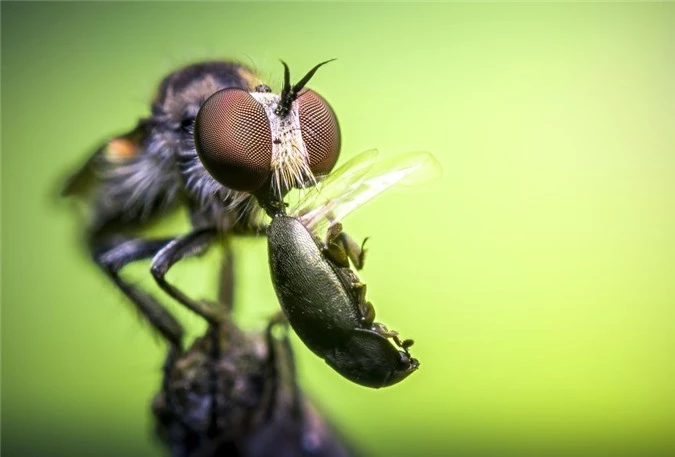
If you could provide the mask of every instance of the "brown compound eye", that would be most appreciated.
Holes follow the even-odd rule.
[[[305,145],[309,155],[309,165],[312,172],[318,176],[327,174],[331,171],[338,159],[341,143],[340,128],[336,117],[330,105],[320,96],[316,92],[306,89],[299,94],[298,103],[300,127]]]
[[[235,190],[252,192],[260,188],[269,176],[271,168],[272,142],[270,125],[264,109],[249,93],[241,89],[224,89],[214,94],[204,102],[199,111],[195,122],[194,137],[195,145],[199,158],[212,177],[225,186]]]

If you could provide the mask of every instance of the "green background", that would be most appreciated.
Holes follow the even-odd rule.
[[[443,165],[444,177],[426,186],[393,191],[349,218],[346,228],[357,238],[370,236],[370,255],[363,276],[381,320],[417,342],[412,353],[422,361],[421,370],[398,386],[376,392],[347,382],[295,340],[302,385],[365,455],[664,455],[675,447],[675,7],[665,4],[370,4],[2,3],[2,442],[5,455],[162,455],[162,447],[152,439],[149,403],[159,384],[164,348],[87,258],[78,239],[80,221],[54,196],[60,179],[107,136],[126,130],[148,111],[148,102],[160,77],[183,64],[209,58],[235,59],[256,67],[261,78],[278,90],[282,74],[278,58],[286,59],[296,77],[318,62],[335,56],[339,60],[320,70],[310,85],[328,98],[342,123],[344,159],[374,146],[387,155],[414,150],[432,151]],[[238,240],[238,319],[247,328],[259,328],[277,305],[268,275],[264,240]],[[217,253],[178,265],[168,276],[198,296],[213,294]],[[153,285],[145,263],[125,271],[142,285]],[[177,310],[195,335],[204,330],[197,318]],[[185,228],[185,220],[167,221],[167,231]]]

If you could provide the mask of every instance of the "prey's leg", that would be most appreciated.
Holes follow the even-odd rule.
[[[368,238],[365,238],[360,246],[348,235],[342,231],[342,225],[338,222],[329,227],[326,235],[324,251],[338,266],[345,268],[349,268],[349,259],[357,270],[361,270],[364,265],[366,251],[364,247]]]

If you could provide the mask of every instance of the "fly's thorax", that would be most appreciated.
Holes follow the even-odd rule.
[[[272,93],[251,92],[250,94],[261,104],[270,123],[272,142],[272,157],[271,161],[272,179],[272,186],[277,195],[282,195],[292,187],[304,187],[309,183],[314,183],[314,176],[309,166],[309,155],[302,134],[300,120],[298,101],[293,101],[290,112],[285,116],[279,116],[274,112],[280,101],[280,96]]]
[[[259,80],[252,71],[241,64],[230,62],[211,61],[198,63],[186,66],[167,75],[160,83],[152,103],[153,116],[164,116],[167,121],[180,123],[186,114],[194,116],[203,100],[219,90],[226,88],[240,88],[246,90],[252,90]]]

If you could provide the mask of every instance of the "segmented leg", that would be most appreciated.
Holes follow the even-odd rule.
[[[324,252],[334,263],[343,268],[349,268],[349,259],[357,270],[361,270],[364,265],[366,251],[364,247],[368,238],[365,238],[360,246],[348,235],[342,231],[342,224],[336,223],[329,227],[326,236],[324,244]]]
[[[176,262],[186,257],[203,253],[206,248],[215,240],[218,231],[214,228],[207,228],[198,230],[172,240],[155,255],[152,261],[151,272],[157,283],[166,293],[194,312],[202,317],[212,324],[217,325],[220,317],[212,303],[192,299],[175,286],[170,283],[164,278],[168,271]]]
[[[164,367],[164,375],[162,385],[163,398],[166,403],[165,410],[169,411],[169,416],[168,422],[175,422],[175,432],[181,434],[181,438],[175,440],[173,455],[190,455],[189,451],[183,451],[184,444],[191,440],[194,441],[193,445],[198,447],[199,443],[214,441],[213,453],[205,450],[205,455],[221,455],[217,452],[225,452],[222,455],[239,455],[237,449],[231,441],[223,442],[217,439],[218,429],[218,408],[220,380],[218,370],[218,364],[222,356],[222,348],[220,338],[221,330],[219,326],[209,325],[205,336],[211,340],[208,356],[210,361],[205,367],[208,372],[208,386],[210,400],[209,423],[206,434],[195,429],[184,419],[186,414],[176,397],[176,392],[171,389],[171,380],[175,378],[173,372],[180,355],[170,349]],[[219,274],[219,310],[222,314],[221,325],[230,317],[233,306],[234,287],[233,258],[231,246],[228,242],[225,246]],[[191,444],[186,447],[191,448]]]
[[[340,240],[340,235],[342,232],[342,226],[339,222],[330,226],[328,229],[324,243],[324,254],[337,265],[342,268],[349,268],[349,257]]]
[[[160,334],[164,338],[173,346],[177,348],[182,348],[183,328],[173,316],[158,302],[151,296],[139,288],[130,284],[121,278],[120,271],[123,267],[132,262],[152,257],[163,247],[172,240],[171,238],[155,240],[131,239],[117,243],[112,247],[102,251],[97,248],[101,244],[100,240],[93,242],[92,247],[95,262],[99,265],[118,287],[132,302],[138,310]]]
[[[375,318],[375,311],[372,303],[366,300],[366,284],[359,282],[353,282],[352,285],[353,290],[358,294],[356,298],[363,323],[367,326],[370,326],[373,322]]]
[[[408,354],[408,348],[412,346],[415,342],[411,339],[400,340],[398,331],[388,330],[384,324],[375,322],[371,328],[375,331],[388,338],[392,338],[396,345],[403,349]]]
[[[370,301],[366,301],[359,304],[360,311],[362,315],[362,319],[365,325],[372,325],[376,315],[374,307]]]
[[[340,237],[340,241],[344,248],[349,258],[354,266],[357,270],[361,270],[364,266],[365,259],[365,255],[367,251],[365,248],[365,244],[369,238],[368,237],[364,238],[364,239],[360,246],[345,232],[341,232]]]

